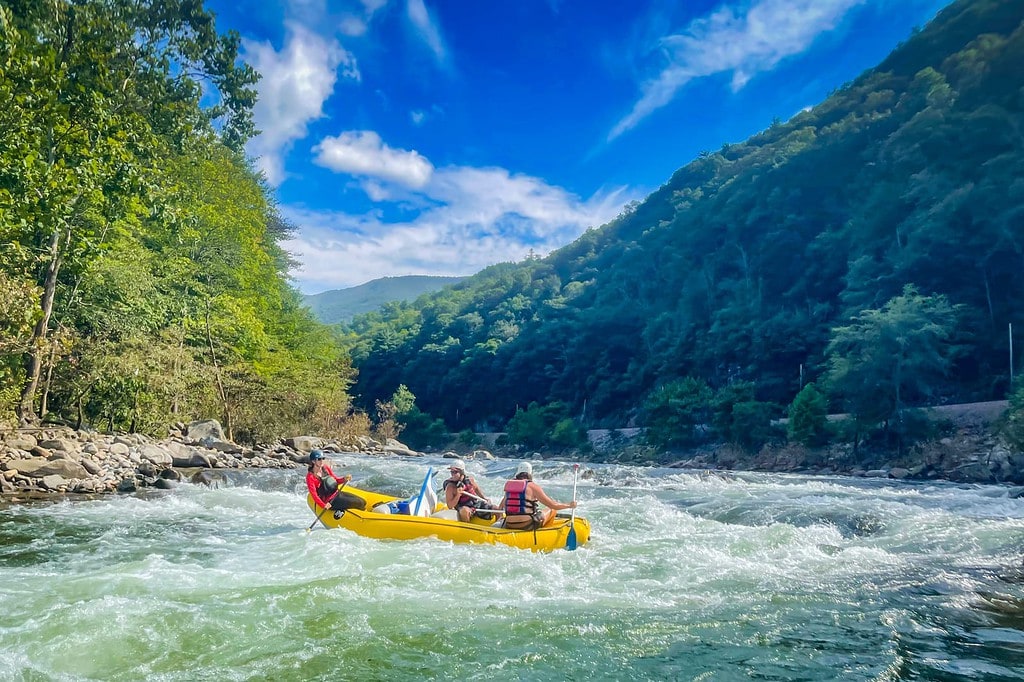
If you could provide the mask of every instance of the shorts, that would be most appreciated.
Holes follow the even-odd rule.
[[[539,510],[530,515],[520,514],[506,516],[504,527],[509,529],[518,530],[533,530],[539,528],[543,525],[544,517],[544,512]]]

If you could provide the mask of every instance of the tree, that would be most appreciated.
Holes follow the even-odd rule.
[[[821,443],[825,437],[827,420],[827,399],[817,388],[815,384],[811,382],[804,386],[794,399],[789,408],[788,414],[787,435],[790,441],[801,443],[809,446]]]
[[[855,316],[849,325],[835,328],[827,348],[829,367],[827,380],[831,393],[841,396],[859,429],[895,422],[897,439],[902,435],[901,413],[908,402],[921,402],[931,395],[937,381],[944,376],[959,350],[951,341],[961,307],[949,304],[945,296],[923,296],[908,284],[902,294],[891,299],[880,309],[865,310]]]
[[[395,421],[399,424],[403,440],[409,446],[418,449],[441,444],[448,440],[449,436],[448,430],[443,420],[437,419],[422,411],[415,405],[415,395],[402,383],[392,396],[391,402],[395,408]]]
[[[698,426],[706,424],[710,421],[713,393],[705,381],[692,377],[682,379],[672,381],[655,389],[647,399],[644,406],[646,430],[646,438],[650,444],[659,447],[685,446],[698,442]]]
[[[253,132],[251,113],[256,75],[247,65],[237,63],[239,39],[235,34],[217,36],[212,15],[196,0],[110,0],[84,3],[53,0],[43,3],[19,2],[0,7],[0,95],[5,103],[0,136],[0,240],[12,243],[10,267],[38,281],[42,291],[30,348],[24,354],[25,381],[17,410],[24,423],[37,419],[35,403],[60,278],[68,270],[72,276],[148,213],[157,177],[154,160],[214,136],[214,121],[219,122],[222,140],[238,149]],[[201,95],[217,99],[217,104],[204,110],[199,103]]]
[[[530,403],[525,411],[519,407],[505,428],[509,442],[523,445],[533,448],[538,448],[548,444],[553,444],[563,447],[575,445],[580,442],[580,430],[573,420],[568,417],[566,405],[557,401],[543,406],[535,402]]]

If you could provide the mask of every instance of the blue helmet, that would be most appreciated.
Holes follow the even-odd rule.
[[[325,459],[324,453],[320,450],[313,450],[309,456],[309,461],[312,462]]]

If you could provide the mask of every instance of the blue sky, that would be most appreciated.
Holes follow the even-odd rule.
[[[247,148],[274,188],[283,213],[298,229],[286,246],[300,265],[291,273],[304,294],[352,286],[380,277],[411,274],[470,275],[495,262],[518,261],[531,252],[542,256],[615,217],[627,202],[645,197],[701,152],[737,142],[824,99],[828,93],[877,63],[947,3],[940,0],[401,0],[207,0],[221,31],[234,29],[243,37],[242,56],[262,74],[255,120],[262,132]]]

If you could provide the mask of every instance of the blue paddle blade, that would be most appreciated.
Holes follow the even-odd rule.
[[[566,541],[566,549],[572,551],[577,548],[577,538],[574,523],[570,528]]]

